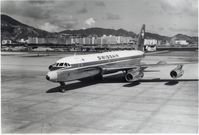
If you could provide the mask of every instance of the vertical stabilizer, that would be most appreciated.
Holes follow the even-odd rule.
[[[145,24],[143,24],[140,32],[138,37],[137,44],[137,50],[144,51],[144,46],[145,32]]]

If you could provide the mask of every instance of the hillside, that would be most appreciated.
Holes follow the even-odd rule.
[[[173,38],[172,36],[170,40],[172,44],[175,40],[185,40],[189,42],[189,43],[193,43],[193,44],[198,42],[198,37],[191,37],[186,35],[180,34],[176,34],[178,35],[174,35]]]
[[[125,36],[136,37],[136,34],[133,32],[127,31],[123,29],[114,30],[114,29],[97,28],[96,28],[88,28],[88,29],[72,30],[66,30],[59,33],[62,34],[67,34],[79,36],[86,37],[84,36],[94,35],[98,36],[109,35],[121,36]]]
[[[171,37],[166,36],[163,36],[158,34],[146,32],[145,37],[146,38],[150,38],[158,40],[168,40],[169,42],[170,38]]]
[[[40,37],[44,37],[53,36],[55,35],[46,31],[35,28],[22,23],[6,15],[1,15],[1,39],[10,39],[15,40],[23,38],[26,39],[30,36],[35,37],[35,36]]]
[[[65,30],[60,32],[54,33],[49,32],[36,28],[33,27],[26,24],[24,24],[7,15],[1,15],[1,39],[11,39],[15,41],[19,39],[26,39],[29,37],[57,37],[64,34],[69,35],[77,36],[81,37],[94,36],[112,35],[119,36],[123,36],[138,37],[136,36],[138,35],[133,32],[124,30],[124,29],[113,30],[115,29],[96,28],[98,27],[85,29],[75,30]],[[198,41],[198,37],[191,37],[186,35],[180,34],[178,34],[172,37],[164,36],[154,33],[152,33],[146,32],[146,38],[151,38],[159,40],[161,40],[173,41],[177,39],[182,39],[187,40],[191,43],[197,43]]]

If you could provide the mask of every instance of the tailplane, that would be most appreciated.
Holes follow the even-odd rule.
[[[143,24],[140,32],[138,37],[137,44],[137,50],[144,51],[144,46],[145,32],[145,24]]]

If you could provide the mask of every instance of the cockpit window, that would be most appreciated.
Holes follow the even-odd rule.
[[[69,63],[65,63],[63,64],[67,67],[70,67],[70,64]]]
[[[56,67],[62,67],[62,66],[66,67],[70,67],[71,65],[68,63],[56,63],[56,65],[55,63]]]

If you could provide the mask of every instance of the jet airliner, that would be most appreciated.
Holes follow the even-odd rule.
[[[129,82],[133,82],[138,81],[143,78],[146,67],[155,66],[169,65],[163,62],[159,62],[155,64],[141,64],[141,61],[145,55],[144,54],[143,47],[145,35],[145,25],[143,25],[141,29],[140,33],[138,37],[136,50],[130,50],[116,51],[100,53],[83,55],[76,55],[62,58],[57,61],[53,64],[49,66],[49,71],[46,76],[46,80],[53,82],[60,83],[61,86],[60,89],[61,92],[65,92],[65,82],[76,80],[82,80],[86,78],[93,77],[96,79],[102,79],[104,74],[107,74],[116,72],[120,71],[124,71],[125,75],[125,80]],[[168,64],[171,65],[177,65],[177,67],[170,72],[170,76],[175,79],[180,77],[183,75],[184,71],[182,70],[183,64],[177,64],[173,63],[175,64]]]

